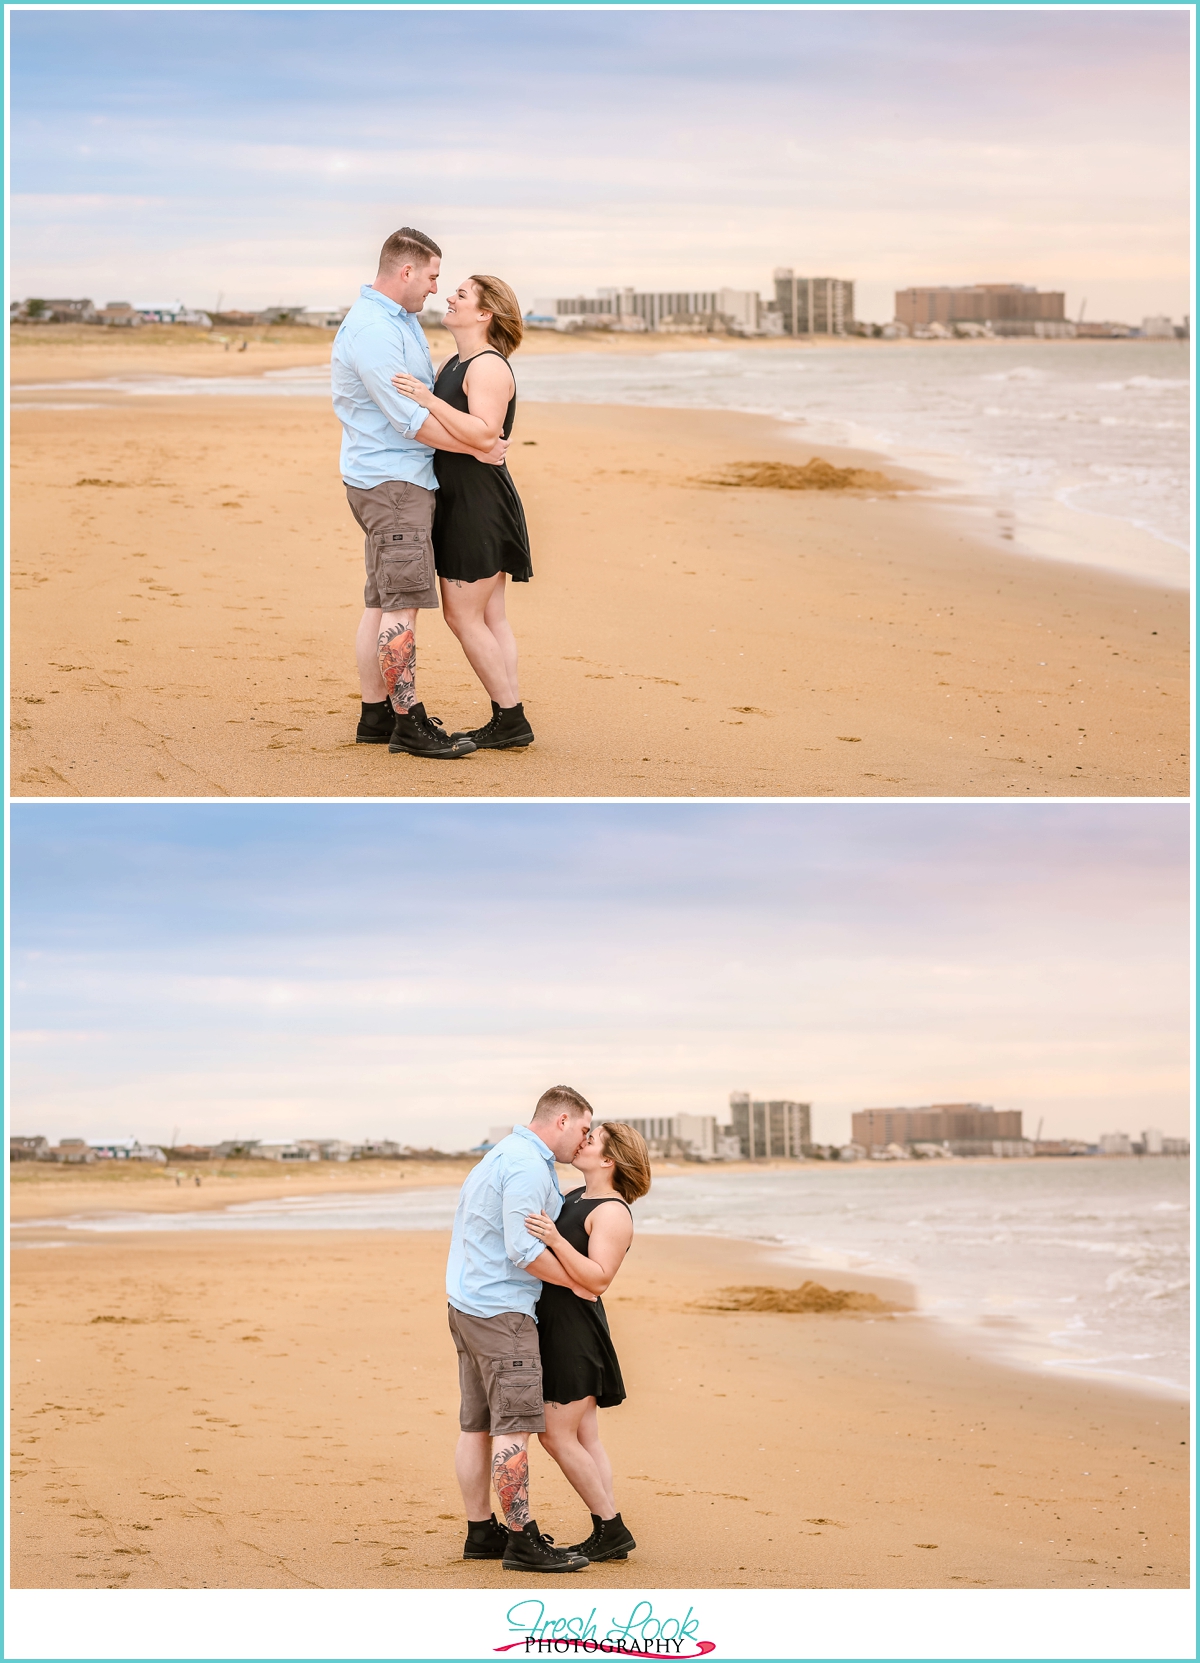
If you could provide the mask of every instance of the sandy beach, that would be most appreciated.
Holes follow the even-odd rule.
[[[441,1288],[447,1239],[443,1231],[79,1235],[50,1224],[19,1232],[13,1257],[13,1585],[19,1587],[507,1587],[518,1580],[497,1565],[462,1562],[460,1505],[450,1464],[456,1431],[456,1370]],[[1188,1415],[1181,1402],[1104,1383],[1018,1373],[990,1363],[911,1310],[912,1289],[839,1273],[828,1285],[874,1292],[889,1310],[815,1315],[709,1309],[726,1286],[795,1289],[804,1278],[765,1247],[713,1238],[641,1236],[607,1303],[630,1399],[601,1418],[618,1477],[618,1500],[641,1545],[630,1560],[581,1573],[599,1587],[1182,1587],[1188,1578]],[[18,1217],[50,1219],[100,1204],[174,1209],[199,1203],[168,1180],[119,1186],[74,1174],[15,1186]],[[536,1518],[560,1542],[584,1535],[583,1508],[539,1449],[531,1459]],[[238,1197],[328,1190],[297,1175],[223,1180]],[[458,1180],[434,1163],[393,1183]],[[230,1197],[205,1180],[202,1205],[224,1205]],[[365,1181],[345,1170],[327,1181],[343,1188]]]
[[[827,461],[882,469],[901,483],[921,484],[871,454],[802,447],[773,419],[714,412],[522,404],[510,463],[530,520],[536,579],[510,597],[536,746],[441,765],[353,744],[357,704],[350,639],[361,608],[361,545],[337,477],[338,424],[317,398],[153,397],[71,391],[63,382],[121,374],[250,375],[324,361],[329,341],[295,342],[299,329],[237,353],[214,343],[52,340],[15,347],[13,369],[13,793],[19,796],[644,796],[1175,795],[1187,792],[1187,597],[1091,569],[1018,557],[974,522],[919,495],[728,488],[713,483],[731,463]],[[438,614],[427,613],[418,630],[420,691],[451,727],[483,720],[484,698]],[[637,337],[569,341],[535,335],[526,351],[649,351]]]

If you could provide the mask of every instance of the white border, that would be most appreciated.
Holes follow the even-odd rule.
[[[544,1601],[547,1615],[594,1617],[597,1637],[625,1624],[638,1602],[648,1602],[664,1617],[683,1617],[691,1607],[697,1639],[715,1642],[714,1659],[1158,1659],[1195,1658],[1194,1602],[1189,1590],[898,1590],[632,1591],[590,1590],[584,1572],[546,1589],[524,1577],[512,1591],[380,1590],[352,1591],[16,1591],[8,1595],[5,1657],[27,1659],[491,1659],[495,1663],[528,1657],[605,1655],[567,1650],[496,1649],[522,1637],[506,1618],[517,1602]],[[696,1655],[695,1643],[685,1643],[680,1656]]]

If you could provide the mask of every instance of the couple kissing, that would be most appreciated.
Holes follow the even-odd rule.
[[[468,1520],[463,1559],[499,1559],[506,1570],[550,1574],[585,1570],[590,1562],[627,1558],[636,1543],[616,1506],[611,1465],[600,1437],[596,1410],[620,1405],[626,1394],[601,1297],[616,1275],[634,1238],[631,1204],[651,1188],[648,1147],[638,1132],[618,1121],[592,1125],[592,1108],[574,1088],[558,1085],[542,1094],[529,1125],[521,1125],[489,1150],[463,1184],[454,1222],[446,1279],[449,1327],[458,1353],[461,1407],[455,1466]],[[591,1530],[577,1544],[562,1549],[540,1531],[531,1513],[528,1443],[534,1433],[591,1513]],[[555,1161],[572,1164],[585,1182],[562,1195]],[[489,1501],[493,1487],[504,1519],[498,1521]]]

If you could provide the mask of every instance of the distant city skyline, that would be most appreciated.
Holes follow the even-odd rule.
[[[195,306],[338,305],[354,298],[385,235],[403,221],[423,227],[444,246],[447,285],[471,270],[494,270],[512,282],[522,300],[613,285],[652,290],[730,287],[770,293],[774,266],[852,278],[862,319],[889,320],[896,290],[914,285],[1017,281],[1066,292],[1068,317],[1180,317],[1189,307],[1189,13],[1148,9],[613,11],[395,11],[319,11],[15,11],[11,17],[13,295],[180,298]]]
[[[456,1150],[479,1142],[489,1127],[526,1118],[541,1089],[560,1080],[584,1090],[602,1118],[713,1114],[726,1124],[730,1090],[811,1103],[814,1141],[847,1142],[852,1111],[868,1106],[979,1101],[1025,1114],[1026,1133],[1091,1140],[1107,1131],[1188,1133],[1188,813],[1186,805],[487,805],[487,838],[472,805],[90,805],[18,804],[12,809],[12,1133],[210,1143],[233,1137],[380,1137]],[[413,879],[396,899],[398,855]]]

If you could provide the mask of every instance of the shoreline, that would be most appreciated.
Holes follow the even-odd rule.
[[[223,351],[197,331],[189,345],[170,342],[170,331],[157,330],[155,341],[87,341],[87,330],[74,327],[75,340],[61,344],[22,342],[15,347],[12,377],[15,410],[86,410],[89,403],[53,403],[55,392],[123,403],[138,396],[135,384],[182,377],[203,383],[230,377],[255,397],[247,382],[262,382],[262,398],[328,402],[328,391],[286,382],[289,375],[328,364],[332,341],[305,342],[306,329],[258,330],[248,353]],[[1009,552],[1026,559],[1075,565],[1139,583],[1190,592],[1191,544],[1131,514],[1079,506],[1073,499],[1088,482],[1078,479],[1056,490],[1038,507],[1020,511],[1020,533]],[[806,419],[759,405],[694,404],[635,401],[610,408],[702,412],[774,420],[806,447],[858,453],[905,473],[938,509],[961,514],[968,536],[979,532],[978,517],[998,514],[1012,522],[1012,512],[996,481],[964,456],[907,439],[880,444],[881,434],[859,436],[853,417],[828,418],[839,432],[821,442],[805,436]],[[586,331],[560,335],[532,331],[514,356],[514,361],[563,357],[601,359],[725,353],[748,350],[797,353],[877,345],[910,348],[954,343],[870,342],[856,338],[805,340],[624,334]],[[1136,558],[1127,547],[1130,538],[1183,553],[1184,562]],[[454,351],[454,340],[442,328],[425,331],[434,361]],[[68,368],[80,365],[119,370],[100,381],[80,381]],[[607,406],[607,400],[551,396],[541,402]],[[1021,348],[1063,344],[1021,337]],[[158,397],[196,396],[165,385]],[[1086,544],[1094,557],[1081,561],[1074,550]]]
[[[218,1230],[223,1240],[240,1234],[234,1208],[262,1203],[381,1197],[432,1189],[455,1193],[474,1162],[412,1163],[415,1171],[397,1176],[377,1171],[357,1174],[332,1166],[325,1184],[304,1181],[309,1174],[213,1176],[197,1190],[161,1174],[139,1175],[135,1183],[110,1186],[141,1191],[136,1198],[95,1193],[109,1186],[99,1174],[90,1184],[82,1173],[60,1184],[33,1181],[18,1185],[10,1207],[10,1241],[13,1251],[49,1251],[115,1240],[158,1242],[166,1235],[212,1240],[214,1234],[201,1223],[120,1226],[122,1216],[225,1214],[231,1222]],[[1080,1381],[1101,1381],[1146,1401],[1191,1402],[1188,1384],[1115,1368],[1094,1367],[1068,1354],[1047,1360],[1037,1342],[994,1333],[981,1335],[979,1314],[958,1316],[925,1303],[937,1293],[928,1279],[880,1267],[842,1268],[784,1245],[728,1230],[692,1229],[673,1221],[660,1228],[642,1224],[638,1239],[682,1242],[720,1244],[733,1253],[754,1252],[783,1277],[875,1293],[943,1334],[945,1343],[960,1352],[981,1349],[991,1365],[1025,1379],[1059,1377]],[[825,1171],[833,1183],[840,1163],[762,1163],[694,1168],[688,1163],[654,1163],[653,1178],[700,1176],[736,1183],[768,1172]],[[244,1239],[386,1235],[405,1237],[435,1228],[426,1223],[352,1226],[304,1226],[282,1216],[271,1227],[246,1228]],[[49,1216],[32,1190],[91,1189],[70,1212]],[[1029,1158],[1026,1162],[982,1158],[971,1166],[1042,1164],[1055,1157]],[[853,1166],[879,1172],[928,1164],[855,1162]],[[572,1169],[558,1169],[564,1191],[579,1179]]]
[[[61,1253],[14,1257],[14,1587],[511,1587],[497,1565],[461,1562],[461,1507],[451,1471],[457,1389],[441,1289],[446,1232],[208,1237],[107,1238]],[[630,1560],[584,1572],[591,1587],[1137,1587],[1187,1585],[1187,1408],[1132,1396],[1104,1382],[1019,1377],[949,1343],[929,1324],[887,1314],[788,1315],[711,1309],[713,1291],[732,1283],[800,1283],[762,1247],[643,1235],[607,1302],[630,1399],[601,1417],[623,1508],[642,1544]],[[560,1540],[572,1540],[583,1509],[533,1440],[534,1515]]]

